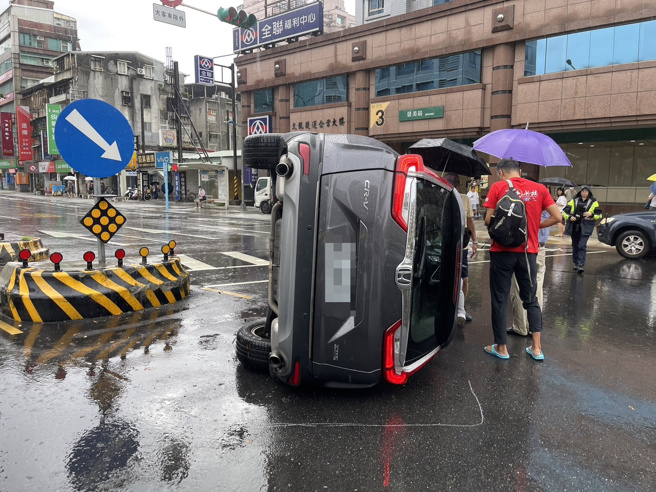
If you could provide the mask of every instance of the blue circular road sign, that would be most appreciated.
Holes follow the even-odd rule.
[[[55,136],[56,144],[61,156],[73,169],[90,177],[105,178],[112,176],[124,169],[130,161],[134,152],[134,138],[133,131],[128,121],[119,110],[102,101],[93,99],[84,99],[73,102],[60,113],[55,126]]]

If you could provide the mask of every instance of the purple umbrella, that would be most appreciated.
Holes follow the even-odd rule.
[[[544,134],[526,129],[501,129],[493,132],[475,141],[473,147],[478,152],[484,152],[502,159],[507,158],[512,158],[518,161],[544,166],[573,166],[564,152],[553,139]]]

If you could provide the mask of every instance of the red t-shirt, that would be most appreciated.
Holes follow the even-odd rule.
[[[528,253],[538,253],[538,234],[542,211],[555,203],[546,187],[542,184],[521,178],[510,178],[518,195],[525,203],[527,216],[528,234]],[[504,180],[495,183],[491,186],[483,206],[494,211],[498,201],[508,190],[508,183]],[[514,252],[524,252],[524,245],[513,248],[503,246],[493,242],[490,249],[491,252],[507,251]]]

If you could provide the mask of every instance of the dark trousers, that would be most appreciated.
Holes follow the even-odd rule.
[[[503,345],[507,344],[507,322],[508,300],[510,296],[511,284],[513,273],[516,277],[519,289],[519,294],[523,306],[527,313],[529,331],[536,333],[542,331],[542,313],[536,296],[537,280],[537,254],[529,254],[510,252],[490,252],[490,284],[492,315],[492,325],[494,333],[494,343]]]
[[[585,265],[586,259],[586,255],[587,243],[589,238],[590,237],[582,234],[582,229],[578,227],[578,230],[573,230],[571,235],[572,243],[572,249],[573,263],[576,265]]]

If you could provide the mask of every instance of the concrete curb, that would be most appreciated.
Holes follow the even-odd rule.
[[[22,321],[40,323],[75,320],[121,314],[174,303],[184,299],[189,295],[189,274],[182,266],[178,257],[169,261],[153,264],[107,268],[100,270],[60,272],[38,270],[31,267],[23,269],[21,263],[8,263],[0,272],[0,313],[18,322]]]
[[[18,254],[20,250],[27,249],[31,251],[31,261],[40,261],[49,258],[49,250],[43,246],[41,239],[32,239],[32,240],[12,242],[0,242],[0,267],[18,259]]]

